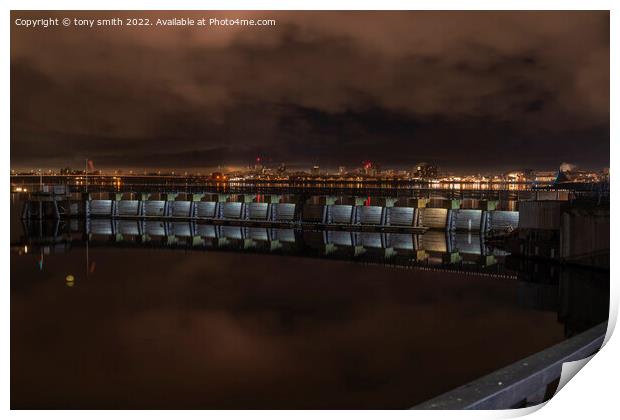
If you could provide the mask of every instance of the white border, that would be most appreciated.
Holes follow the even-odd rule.
[[[613,76],[619,74],[616,46],[619,36],[617,12],[614,7],[617,2],[596,0],[592,1],[506,0],[501,2],[476,0],[468,1],[422,1],[384,0],[375,2],[367,1],[304,0],[295,2],[279,0],[266,1],[248,0],[209,1],[187,0],[138,0],[129,2],[117,0],[80,2],[67,0],[49,1],[8,0],[4,2],[3,25],[2,35],[4,39],[1,70],[3,83],[2,112],[3,139],[1,143],[2,169],[8,178],[10,171],[9,128],[10,10],[178,10],[430,10],[611,10],[611,116],[618,98],[618,88]],[[520,416],[535,411],[534,418],[608,418],[618,411],[616,405],[616,376],[620,372],[617,357],[620,347],[617,338],[613,338],[585,369],[540,411],[533,410],[490,412],[460,412],[356,411],[352,412],[272,411],[245,412],[231,411],[202,412],[186,411],[174,412],[175,417],[202,418],[206,415],[224,419],[234,419],[248,415],[261,420],[298,418],[312,420],[319,416],[329,418],[339,418],[343,415],[351,415],[361,419],[389,416],[395,418],[497,418]],[[2,294],[2,322],[4,342],[1,351],[2,372],[4,377],[1,386],[1,396],[5,411],[10,408],[10,376],[9,333],[10,323],[9,248],[7,243],[1,256],[4,273],[5,290]],[[81,419],[86,416],[98,419],[106,419],[110,416],[132,418],[138,415],[146,415],[154,419],[167,419],[171,413],[161,411],[141,412],[123,411],[111,413],[100,411],[83,412],[79,411],[66,411],[44,412],[17,411],[9,413],[16,418],[44,417],[51,419]],[[616,278],[617,266],[611,265],[611,323],[615,324],[617,318],[619,289]],[[618,148],[614,142],[618,137],[617,123],[611,118],[611,167],[618,163]],[[2,220],[8,220],[9,212],[8,200],[10,183],[6,181],[1,184],[0,195],[6,198],[5,205],[1,206]],[[611,224],[611,238],[620,237],[620,228],[613,217]],[[612,213],[618,210],[617,199],[612,195]],[[612,246],[611,262],[617,260],[616,246]]]

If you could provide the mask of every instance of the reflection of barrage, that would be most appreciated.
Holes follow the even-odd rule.
[[[75,279],[73,275],[69,274],[70,275],[67,275],[65,279],[65,283],[67,287],[73,287],[75,283]]]

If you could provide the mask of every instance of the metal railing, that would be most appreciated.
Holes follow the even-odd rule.
[[[425,410],[444,409],[452,410],[467,409],[500,409],[519,408],[538,404],[544,402],[549,395],[550,391],[556,392],[549,389],[561,376],[563,363],[583,359],[597,352],[603,344],[607,328],[607,321],[556,345],[456,389],[413,407],[413,409]]]

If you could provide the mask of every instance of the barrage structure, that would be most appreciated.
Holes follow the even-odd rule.
[[[462,208],[463,201],[458,199],[431,200],[424,198],[382,196],[372,197],[321,195],[303,195],[198,193],[179,193],[175,192],[155,193],[110,193],[106,199],[95,199],[88,193],[83,193],[78,200],[62,186],[56,186],[40,192],[32,193],[23,206],[22,219],[102,218],[151,220],[188,220],[248,226],[333,228],[423,232],[430,229],[453,231],[470,231],[487,233],[494,231],[511,231],[517,227],[519,215],[517,211],[497,210],[497,200],[476,200],[476,208]]]

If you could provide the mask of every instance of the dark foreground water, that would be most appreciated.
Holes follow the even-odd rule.
[[[435,258],[440,264],[423,263],[409,268],[318,257],[311,249],[297,246],[294,252],[254,252],[246,240],[214,249],[202,244],[170,246],[171,238],[160,238],[141,245],[134,238],[80,237],[54,245],[41,235],[30,235],[16,223],[12,224],[11,277],[11,408],[407,408],[543,349],[604,320],[607,313],[609,274],[506,263],[501,257],[490,269]],[[389,260],[411,258],[411,251],[405,255],[391,256]]]

